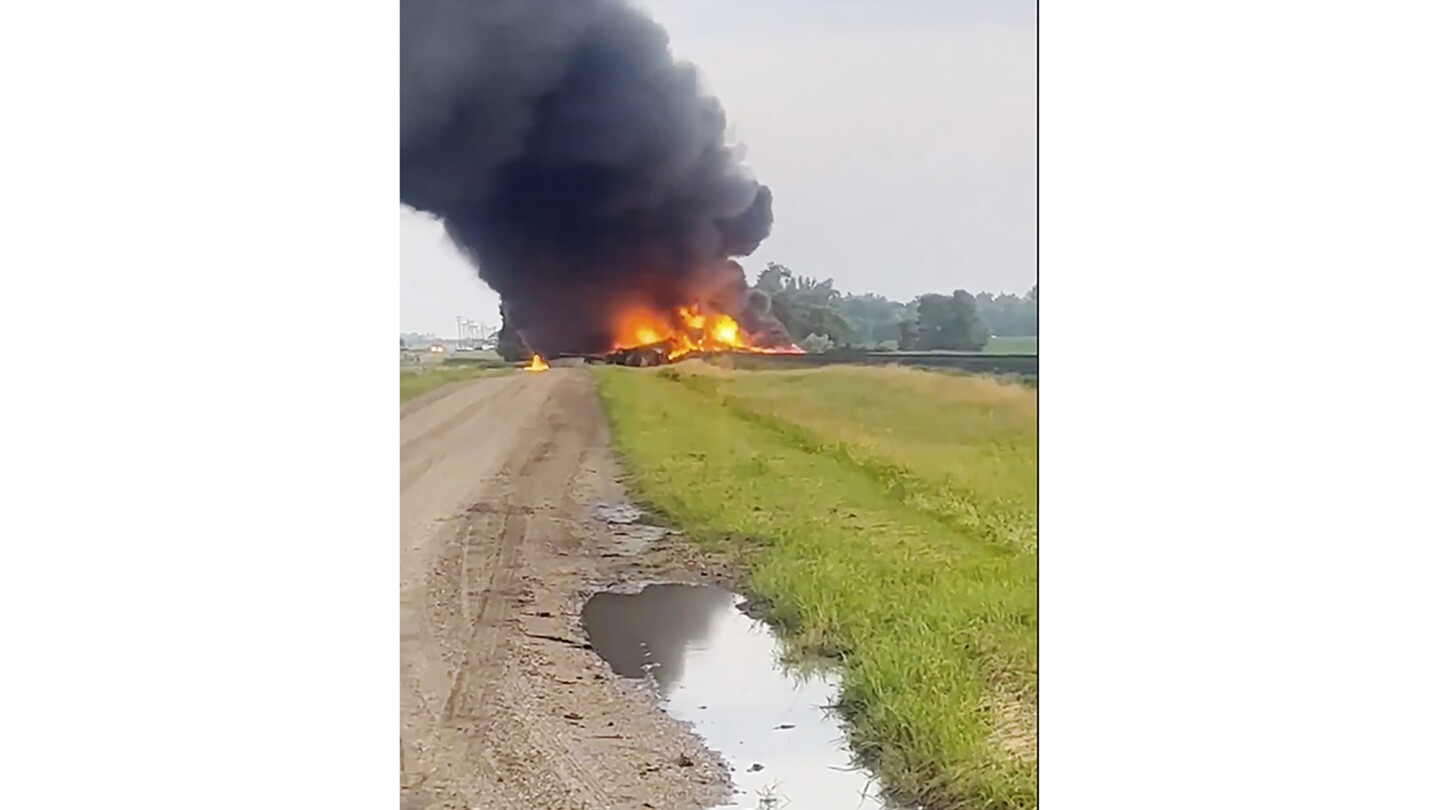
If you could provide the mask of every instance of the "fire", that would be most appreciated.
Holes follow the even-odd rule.
[[[524,370],[528,372],[536,372],[545,371],[549,369],[548,363],[538,355],[533,355],[529,365]]]
[[[738,338],[738,325],[731,319],[726,317],[722,320],[717,322],[711,332],[712,336],[720,343],[733,346],[740,345]]]
[[[771,353],[800,353],[799,347],[765,348],[753,345],[734,318],[722,313],[706,313],[698,307],[680,307],[669,318],[651,311],[639,310],[628,313],[621,319],[613,349],[620,350],[667,344],[666,354],[669,360],[676,360],[695,352],[737,351]]]

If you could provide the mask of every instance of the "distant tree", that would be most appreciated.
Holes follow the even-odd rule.
[[[997,324],[1003,323],[1005,319],[1003,312],[1003,304],[999,303],[991,292],[981,291],[975,298],[977,311],[981,320],[987,336],[1002,334],[997,329]]]
[[[833,288],[833,280],[827,279],[822,282],[810,277],[800,276],[781,294],[791,321],[787,325],[793,334],[813,334],[825,336],[838,343],[850,340],[852,336],[852,326],[839,310],[840,293]]]
[[[916,328],[918,333],[917,348],[924,350],[976,351],[983,348],[989,337],[988,327],[979,313],[975,297],[963,290],[956,290],[949,296],[934,294],[923,295],[917,301]]]
[[[764,292],[769,300],[770,314],[784,325],[791,335],[795,335],[790,315],[788,304],[783,295],[787,285],[794,276],[788,267],[770,261],[756,279],[755,288]]]
[[[820,281],[812,277],[795,275],[788,267],[770,262],[757,278],[755,286],[767,294],[771,301],[771,313],[783,323],[791,335],[814,335],[827,337],[834,342],[849,341],[852,337],[851,325],[839,309],[840,293],[834,289],[833,278]]]
[[[765,292],[773,297],[785,289],[786,281],[792,277],[792,271],[786,266],[770,262],[757,278],[755,287]]]
[[[770,301],[770,312],[786,326],[792,336],[811,335],[828,338],[836,344],[878,347],[889,344],[904,350],[925,349],[976,350],[984,346],[989,336],[1032,336],[1038,333],[1038,283],[1023,295],[983,292],[975,297],[960,289],[948,295],[930,294],[902,303],[871,293],[860,295],[843,294],[836,290],[832,279],[821,280],[797,274],[785,265],[772,262],[756,277],[754,287],[764,292]]]
[[[872,293],[861,295],[845,295],[838,301],[838,310],[851,327],[851,339],[858,344],[872,346],[885,341],[899,341],[899,324],[906,318],[906,310],[903,304]]]
[[[916,318],[911,317],[901,322],[898,327],[899,337],[897,344],[899,349],[908,351],[917,349],[919,344],[919,332]]]
[[[976,296],[977,309],[988,327],[989,333],[998,336],[1032,336],[1038,333],[1037,302],[1030,296],[1036,291],[1033,289],[1023,297],[1008,293],[997,296],[984,292]]]

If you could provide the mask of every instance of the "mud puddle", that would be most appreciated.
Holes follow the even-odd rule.
[[[780,665],[781,644],[766,625],[741,613],[737,595],[713,586],[663,584],[647,586],[638,593],[602,592],[590,598],[581,617],[594,649],[623,677],[649,680],[657,690],[666,713],[694,726],[697,733],[730,764],[736,796],[724,807],[802,810],[877,810],[894,807],[881,799],[878,780],[853,762],[840,719],[827,709],[838,693],[839,676],[828,672],[796,673]]]

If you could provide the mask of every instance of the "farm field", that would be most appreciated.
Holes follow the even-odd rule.
[[[444,358],[443,363],[447,366],[470,366],[493,367],[502,367],[510,365],[495,352],[486,350],[487,351],[470,351],[452,354]]]
[[[743,588],[781,630],[794,657],[823,656],[843,661],[842,709],[852,723],[852,744],[896,792],[933,810],[967,807],[1032,808],[1037,805],[1037,398],[1034,390],[984,377],[885,367],[833,366],[802,370],[742,371],[689,362],[659,369],[596,368],[593,373],[631,493],[706,549],[732,558],[743,573]]]
[[[412,399],[452,383],[509,373],[513,369],[506,367],[497,368],[486,366],[458,364],[459,365],[432,366],[416,371],[404,370],[400,371],[400,400],[402,404]]]
[[[998,354],[1038,354],[1038,337],[1029,336],[1021,337],[992,337],[987,343],[983,350],[985,353]]]

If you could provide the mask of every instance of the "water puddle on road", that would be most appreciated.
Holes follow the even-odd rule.
[[[736,594],[711,586],[657,584],[635,593],[604,592],[594,595],[583,608],[582,619],[592,645],[619,676],[649,680],[659,692],[666,713],[692,724],[699,735],[730,764],[736,793],[728,807],[762,810],[776,809],[875,810],[892,807],[879,797],[879,781],[853,762],[839,717],[826,709],[838,693],[839,675],[823,672],[799,674],[780,666],[781,643],[764,623],[742,614]]]

